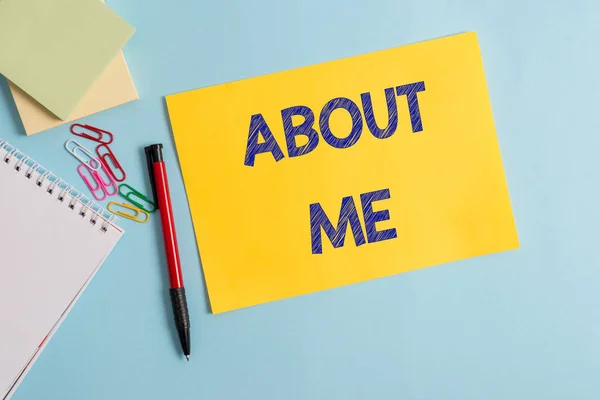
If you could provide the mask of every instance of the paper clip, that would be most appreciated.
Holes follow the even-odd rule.
[[[112,177],[107,171],[103,164],[99,171],[93,172],[97,181],[99,182],[107,196],[114,196],[118,194],[118,188],[116,183]],[[102,176],[102,172],[106,176],[107,180]],[[113,189],[110,191],[107,189]]]
[[[112,133],[95,127],[90,125],[72,124],[70,129],[71,133],[77,136],[93,141],[104,144],[109,144],[113,142],[114,137]],[[76,132],[75,129],[76,127],[84,129],[82,132]],[[95,133],[96,137],[89,134],[85,132],[86,130]],[[105,135],[109,137],[108,141],[102,139]]]
[[[112,177],[115,181],[120,182],[124,182],[127,176],[126,173],[110,148],[105,144],[100,144],[96,149],[96,153],[103,164],[107,171]],[[110,166],[111,162],[114,167],[122,176],[121,178],[118,178],[115,173],[113,168]],[[106,149],[106,152],[101,151],[101,149]]]
[[[124,203],[110,202],[107,207],[108,211],[120,217],[144,224],[148,221],[150,217],[149,213],[143,210],[131,205]],[[114,207],[120,207],[134,212],[134,214],[126,212],[119,210],[115,210]],[[144,219],[139,218],[144,215]]]
[[[78,160],[82,163],[86,165],[90,170],[94,171],[98,171],[102,165],[100,161],[94,157],[93,153],[83,146],[74,140],[68,140],[65,144],[66,150],[74,156]],[[89,158],[88,159],[78,154],[78,150]],[[71,150],[69,146],[70,143],[75,144]]]
[[[102,183],[98,180],[99,178],[96,173],[88,168],[86,164],[80,164],[77,169],[78,174],[79,174],[88,188],[91,192],[93,196],[97,201],[101,201],[107,198],[107,194],[103,187]],[[95,185],[93,187],[91,180],[84,174],[85,170],[89,173]]]
[[[156,205],[151,201],[143,194],[134,188],[127,184],[120,184],[119,187],[119,194],[133,204],[139,208],[149,213],[154,213],[156,210]],[[150,207],[146,208],[142,203],[143,202],[147,203]],[[127,193],[123,189],[125,188],[129,189]]]

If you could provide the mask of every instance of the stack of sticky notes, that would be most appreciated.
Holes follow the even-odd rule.
[[[26,132],[30,135],[137,99],[138,95],[121,50],[136,30],[100,0],[0,0],[0,73],[7,78]]]

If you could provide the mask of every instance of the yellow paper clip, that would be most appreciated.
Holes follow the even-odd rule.
[[[149,221],[150,216],[149,213],[139,208],[129,204],[123,203],[112,202],[108,204],[107,210],[112,213],[123,218],[131,220],[143,224]],[[130,213],[119,210],[114,210],[113,207],[121,207],[128,210],[133,211],[135,214]],[[139,218],[142,216],[146,217],[143,219]]]

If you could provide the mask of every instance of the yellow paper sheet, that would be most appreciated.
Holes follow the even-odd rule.
[[[182,168],[213,312],[217,313],[518,247],[518,242],[493,121],[476,33],[468,33],[169,96],[167,104]]]
[[[31,135],[39,133],[58,126],[70,123],[77,120],[138,99],[139,97],[133,81],[127,63],[121,51],[113,62],[105,69],[98,79],[91,87],[77,107],[65,121],[61,120],[11,82],[8,83],[22,121],[26,134]]]

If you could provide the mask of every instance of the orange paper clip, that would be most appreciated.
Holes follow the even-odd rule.
[[[113,142],[114,137],[112,133],[90,125],[72,124],[70,129],[71,133],[77,136],[93,141],[103,144],[109,144]],[[88,132],[93,132],[94,135],[92,135]],[[74,128],[79,128],[77,130]],[[105,140],[105,136],[107,137]]]
[[[112,177],[115,181],[120,182],[124,182],[127,176],[126,173],[110,148],[105,144],[100,144],[96,149],[96,153],[99,159],[102,163],[107,171]],[[118,174],[114,173],[118,170]]]

